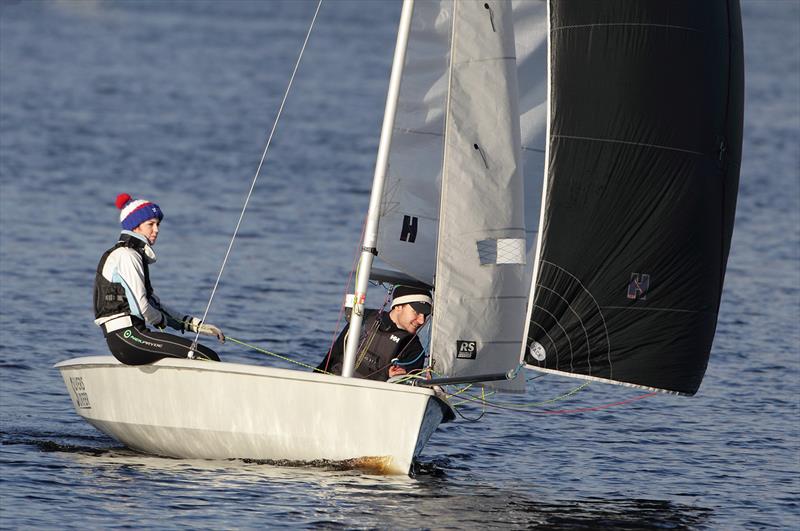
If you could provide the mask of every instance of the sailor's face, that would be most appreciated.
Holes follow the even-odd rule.
[[[150,245],[154,245],[158,236],[160,221],[158,218],[152,218],[142,223],[133,230],[133,232],[140,234],[146,238]]]
[[[403,304],[396,307],[394,310],[397,310],[396,319],[393,319],[396,325],[400,328],[410,333],[416,333],[418,329],[424,325],[426,317],[424,314],[418,312],[409,304]]]

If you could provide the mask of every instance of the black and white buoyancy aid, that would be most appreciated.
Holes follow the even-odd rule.
[[[122,247],[130,248],[141,254],[144,277],[144,284],[148,299],[152,296],[153,292],[149,276],[148,258],[145,254],[145,242],[131,235],[123,233],[116,244],[102,255],[96,270],[93,301],[96,322],[108,318],[131,316],[130,304],[127,298],[125,288],[122,284],[108,280],[102,274],[107,260],[112,252]]]

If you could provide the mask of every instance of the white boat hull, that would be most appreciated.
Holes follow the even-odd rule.
[[[68,360],[57,364],[78,414],[98,429],[133,449],[147,453],[169,457],[218,459],[239,458],[300,461],[361,459],[363,464],[386,473],[408,474],[412,462],[440,423],[452,419],[452,410],[429,389],[357,379],[249,365],[178,359],[165,359],[145,366],[125,366],[109,355]]]

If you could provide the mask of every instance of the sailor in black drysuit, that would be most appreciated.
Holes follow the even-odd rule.
[[[216,336],[220,341],[224,341],[224,335],[218,327],[203,323],[197,318],[187,315],[179,318],[177,313],[166,308],[155,294],[149,280],[149,265],[157,260],[151,245],[155,244],[163,214],[157,204],[142,200],[134,200],[127,194],[119,194],[116,203],[121,212],[120,221],[123,229],[117,244],[103,254],[97,267],[94,290],[95,323],[102,328],[110,351],[122,363],[133,365],[147,364],[166,357],[191,357],[219,361],[218,355],[211,349],[199,344],[191,352],[192,340],[167,333],[148,330],[147,324],[162,330],[167,326],[182,332],[187,331]]]
[[[354,375],[359,378],[384,381],[392,377],[420,370],[424,363],[424,350],[416,332],[424,323],[432,308],[432,298],[428,290],[408,286],[398,286],[394,289],[391,310],[387,312],[366,309],[362,326],[362,332],[356,357]],[[346,339],[349,329],[349,323],[339,335],[329,353],[317,367],[318,371],[341,375]]]

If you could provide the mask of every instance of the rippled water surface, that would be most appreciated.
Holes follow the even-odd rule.
[[[476,528],[795,528],[799,527],[800,411],[800,3],[792,1],[744,1],[747,75],[745,142],[737,220],[716,339],[706,379],[692,399],[658,396],[599,411],[563,412],[633,399],[642,393],[596,383],[535,415],[491,409],[477,423],[461,419],[440,429],[426,448],[415,477],[383,477],[333,463],[298,464],[164,459],[131,452],[79,419],[53,363],[70,357],[106,352],[100,332],[91,322],[90,293],[97,258],[117,237],[113,198],[122,191],[156,200],[166,213],[152,279],[163,299],[194,313],[203,311],[313,10],[310,2],[203,1],[4,1],[0,3],[0,223],[0,526],[10,528],[192,527],[197,528],[307,527]],[[305,362],[316,362],[330,341],[366,207],[399,8],[399,3],[344,1],[325,4],[209,318],[232,336]],[[572,391],[579,383],[547,376],[532,381],[522,402],[538,402]],[[286,363],[230,343],[219,350],[225,360],[282,366]]]

